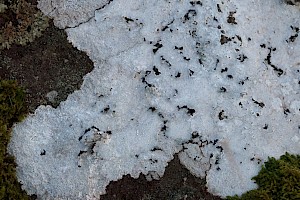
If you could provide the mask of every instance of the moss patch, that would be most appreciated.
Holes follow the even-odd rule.
[[[273,157],[268,159],[265,163],[258,175],[252,178],[258,185],[258,189],[250,191],[244,194],[240,197],[236,196],[231,197],[227,197],[228,200],[235,200],[239,199],[244,200],[254,200],[258,199],[265,200],[271,200],[275,199],[280,200],[287,200],[300,199],[300,155],[292,155],[288,153],[283,155],[277,160]]]
[[[15,167],[17,167],[12,156],[8,155],[6,147],[9,142],[11,134],[10,129],[13,123],[22,120],[27,112],[27,110],[24,104],[24,100],[25,94],[22,88],[18,87],[16,81],[6,80],[1,80],[0,83],[0,178],[0,199],[21,199],[19,200],[28,199],[32,198],[22,191],[20,183],[17,180]]]

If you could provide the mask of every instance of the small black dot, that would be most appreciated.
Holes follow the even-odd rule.
[[[226,92],[228,90],[224,87],[221,87],[220,90],[220,92]]]
[[[43,150],[40,154],[41,156],[46,155],[46,152],[43,148]]]

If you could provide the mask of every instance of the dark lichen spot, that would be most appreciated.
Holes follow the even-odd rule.
[[[222,11],[219,4],[217,4],[217,8],[218,12],[222,12]]]
[[[158,116],[163,119],[164,119],[164,115],[160,112],[159,111]]]
[[[175,46],[175,49],[178,50],[182,51],[183,49],[182,45],[181,47],[179,47]]]
[[[178,90],[176,89],[174,89],[175,93],[173,96],[175,96],[173,97],[177,96],[178,92]]]
[[[112,131],[108,130],[104,132],[107,134],[110,135],[112,134]]]
[[[86,151],[81,151],[81,149],[77,156],[81,156],[83,154],[88,152]]]
[[[276,48],[268,48],[269,50],[269,52],[266,59],[264,60],[266,61],[268,65],[270,65],[277,74],[279,78],[284,72],[284,71],[273,64],[271,62],[271,53],[272,51],[276,51]]]
[[[294,42],[298,36],[298,33],[294,34],[296,35],[289,36],[291,37],[287,40],[285,41],[289,43],[291,42]]]
[[[193,6],[198,5],[202,6],[202,2],[200,1],[190,1],[190,4]]]
[[[218,116],[219,120],[223,120],[228,118],[229,117],[225,115],[225,111],[223,110],[220,112],[219,112]]]
[[[184,56],[183,59],[187,61],[191,61],[189,60],[191,59]]]
[[[152,148],[150,151],[154,152],[155,151],[162,151],[162,149],[161,148],[156,146],[157,147]]]
[[[166,64],[170,67],[172,66],[171,63],[162,56],[161,57],[162,62]]]
[[[224,152],[222,151],[224,150],[222,146],[217,146],[216,148],[220,150],[220,152]]]
[[[85,129],[84,133],[86,133],[90,131],[91,129],[92,128],[88,128],[86,129]]]
[[[110,110],[110,106],[108,105],[100,112],[102,113],[106,113]]]
[[[165,125],[163,125],[161,129],[162,132],[165,132],[167,130],[167,126]]]
[[[157,110],[155,107],[149,107],[148,111],[149,110],[153,112]]]
[[[189,70],[189,76],[192,76],[194,73],[194,71],[190,69]]]
[[[197,131],[193,131],[192,134],[192,139],[194,139],[198,137],[199,137],[199,133]]]
[[[244,85],[245,83],[245,81],[249,80],[249,77],[247,77],[243,80],[239,81],[240,86],[241,85]]]
[[[266,45],[265,44],[261,44],[260,47],[262,48],[266,48]]]
[[[285,2],[289,5],[295,5],[295,2],[299,2],[299,0],[285,0]]]
[[[153,66],[153,70],[155,74],[156,75],[160,75],[161,73],[156,66]]]
[[[284,110],[284,114],[287,115],[290,113],[290,110],[286,108]]]
[[[100,131],[100,129],[93,125],[91,128],[91,129],[95,129],[96,131]]]
[[[164,31],[168,29],[170,25],[174,22],[174,18],[172,21],[167,24],[167,25],[162,28],[162,31]],[[172,32],[172,29],[170,29],[170,32]]]
[[[126,17],[124,17],[124,18],[126,22],[126,23],[133,22],[134,22],[134,20],[130,18]]]
[[[46,155],[46,153],[45,149],[43,149],[40,154],[41,156]]]
[[[220,92],[224,92],[223,93],[227,91],[228,90],[224,87],[221,87],[220,90]]]
[[[256,104],[260,106],[262,108],[266,105],[262,102],[259,102],[255,100],[252,98],[252,101]]]
[[[145,73],[145,77],[146,77],[151,74],[151,71],[147,70]]]
[[[203,63],[201,59],[198,59],[199,64],[202,65]]]
[[[213,142],[213,145],[216,145],[219,140],[217,139],[216,138]]]
[[[175,78],[179,78],[181,75],[181,73],[179,71],[175,76]]]
[[[195,109],[191,109],[187,108],[188,110],[187,109],[187,114],[191,115],[192,117],[194,115],[195,111]]]
[[[239,62],[244,62],[246,58],[247,60],[248,57],[243,54],[240,54],[238,58],[237,59],[241,61]]]
[[[184,15],[183,19],[183,23],[184,23],[189,20],[192,18],[190,17],[193,17],[197,15],[197,14],[196,10],[188,10],[188,12]]]
[[[221,45],[222,45],[232,40],[231,39],[231,38],[228,37],[222,34],[220,40]]]
[[[221,69],[221,73],[227,72],[228,70],[228,68],[226,67],[223,69]]]
[[[163,47],[164,46],[160,43],[158,42],[153,46],[155,47],[157,47],[153,49],[153,53],[155,54],[159,49]]]
[[[179,106],[177,106],[178,110],[185,109],[187,110],[187,114],[191,115],[192,117],[196,111],[194,110],[196,109],[192,109],[188,107],[185,105],[181,107]]]
[[[242,38],[238,35],[236,35],[236,37],[242,44]]]
[[[227,18],[227,22],[231,24],[237,24],[236,20],[235,22],[235,17],[233,15],[237,12],[233,11],[235,12],[229,12],[229,16]]]

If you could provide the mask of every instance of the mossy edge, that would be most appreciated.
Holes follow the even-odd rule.
[[[16,174],[16,164],[13,156],[9,155],[7,151],[7,146],[10,140],[11,134],[11,128],[14,122],[18,122],[22,120],[26,115],[27,109],[24,103],[25,94],[24,89],[18,86],[16,81],[8,80],[0,80],[0,178],[0,199],[10,200],[28,200],[32,198],[26,194],[26,192],[21,189],[21,184],[18,182]]]
[[[236,195],[227,197],[228,200],[289,200],[293,200],[300,199],[300,155],[296,155],[290,154],[286,152],[284,156],[283,154],[278,160],[273,157],[269,157],[267,162],[265,162],[260,171],[258,175],[252,178],[258,186],[258,188],[254,190],[249,191],[240,196]]]

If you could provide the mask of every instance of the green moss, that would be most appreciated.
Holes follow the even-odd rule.
[[[27,196],[25,192],[21,188],[20,183],[17,181],[14,158],[7,153],[7,145],[9,142],[11,134],[10,129],[13,123],[19,121],[24,118],[24,117],[27,112],[26,108],[24,104],[24,100],[25,94],[23,89],[17,86],[17,83],[14,81],[1,80],[0,83],[0,178],[0,199],[18,199],[23,200],[30,199],[30,196]]]
[[[292,155],[288,153],[283,155],[277,160],[273,157],[268,159],[265,163],[258,175],[252,178],[258,185],[258,189],[247,192],[240,197],[236,196],[231,197],[227,197],[228,200],[260,200],[287,200],[300,199],[300,155]]]

